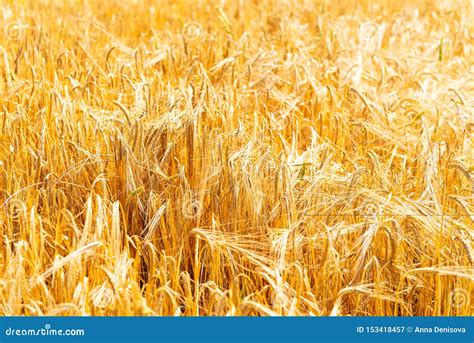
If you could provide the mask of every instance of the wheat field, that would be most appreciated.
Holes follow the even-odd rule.
[[[474,2],[466,1],[220,0],[69,1],[0,1],[0,315],[33,315],[310,316],[460,316],[473,315],[474,159]]]

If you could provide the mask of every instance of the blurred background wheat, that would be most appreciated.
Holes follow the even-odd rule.
[[[474,50],[473,2],[467,1],[224,0],[220,1],[157,0],[133,1],[1,1],[0,22],[0,315],[473,315],[473,273],[474,170],[473,166]]]

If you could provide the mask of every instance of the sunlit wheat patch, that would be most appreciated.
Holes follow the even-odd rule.
[[[7,1],[0,7],[0,313],[4,315],[48,315],[304,316],[465,316],[473,314],[474,137],[473,10],[471,1],[329,1],[317,0],[170,1]]]

